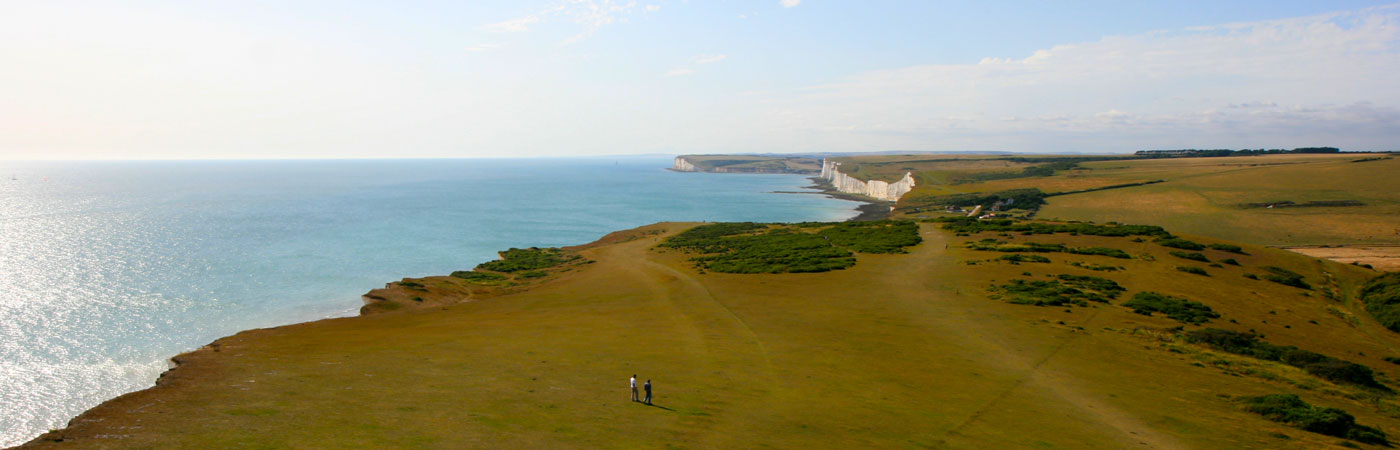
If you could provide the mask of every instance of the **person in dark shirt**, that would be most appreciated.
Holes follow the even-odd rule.
[[[644,385],[645,397],[644,402],[648,405],[652,405],[652,388],[651,381],[647,380]]]

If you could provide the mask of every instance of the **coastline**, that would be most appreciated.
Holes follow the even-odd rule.
[[[864,196],[839,192],[828,180],[818,177],[809,177],[814,184],[803,188],[820,190],[818,192],[831,198],[863,203],[855,208],[860,214],[846,221],[852,222],[886,220],[890,218],[894,202],[881,201]]]
[[[7,449],[31,448],[68,441],[80,436],[85,425],[102,423],[105,417],[119,411],[138,410],[150,405],[150,396],[157,396],[174,386],[184,383],[198,383],[216,368],[228,363],[227,350],[240,347],[245,340],[271,334],[278,334],[305,327],[316,327],[331,323],[365,320],[387,310],[380,309],[382,297],[391,289],[388,287],[367,291],[361,298],[361,307],[354,315],[334,317],[262,328],[250,328],[214,340],[200,347],[174,355],[168,359],[170,367],[158,375],[154,383],[143,389],[128,392],[105,400],[72,417],[61,427],[40,434],[26,441],[17,443]],[[890,206],[858,196],[840,193],[831,188],[814,185],[802,187],[819,191],[803,193],[822,194],[834,199],[859,202],[857,215],[847,221],[879,220],[888,217]],[[471,302],[510,292],[471,292],[463,296],[458,303]],[[419,313],[451,306],[452,302],[445,302],[434,298],[414,310]],[[575,246],[581,248],[618,240],[615,235],[624,234],[634,230],[616,230],[591,243]],[[404,279],[418,281],[446,277],[429,275],[421,278]]]

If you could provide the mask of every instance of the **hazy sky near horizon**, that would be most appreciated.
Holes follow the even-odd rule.
[[[436,157],[572,156],[606,154],[922,150],[998,150],[1036,152],[1121,152],[1152,148],[1285,148],[1330,145],[1350,150],[1400,150],[1400,4],[1366,1],[977,2],[782,0],[741,1],[565,0],[484,2],[254,1],[0,2],[0,159]]]

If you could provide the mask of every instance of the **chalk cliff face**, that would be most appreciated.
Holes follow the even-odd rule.
[[[696,167],[688,161],[681,157],[675,157],[672,170],[678,171],[689,172],[695,172],[699,170]]]
[[[863,195],[882,200],[895,201],[914,187],[915,183],[911,173],[907,173],[902,179],[894,183],[890,183],[878,180],[862,181],[845,174],[839,173],[839,163],[823,160],[822,172],[819,177],[830,182],[838,192]]]

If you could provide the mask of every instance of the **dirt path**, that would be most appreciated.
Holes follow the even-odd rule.
[[[976,320],[967,315],[966,310],[952,309],[947,312],[957,330],[949,335],[961,338],[960,345],[979,346],[987,349],[978,353],[986,357],[979,361],[1007,371],[1024,371],[1023,375],[985,403],[971,408],[965,419],[946,432],[950,435],[957,435],[977,424],[988,411],[1007,407],[1006,400],[1014,395],[1026,390],[1049,392],[1081,412],[1090,416],[1118,433],[1121,442],[1126,446],[1165,449],[1188,448],[1171,437],[1159,433],[1141,419],[1108,403],[1102,398],[1078,386],[1074,374],[1046,368],[1065,347],[1079,344],[1081,334],[1068,329],[1063,332],[1063,339],[1043,354],[1026,354],[998,344],[1002,332],[986,327],[986,321]],[[949,267],[950,263],[937,261],[944,257],[948,234],[926,228],[922,234],[925,242],[911,252],[911,258],[917,262],[906,270],[887,274],[892,277],[913,277],[941,268]],[[945,292],[951,290],[946,286],[938,286],[936,280],[928,283],[927,290]],[[1097,308],[1082,325],[1089,329],[1102,310]],[[945,300],[966,302],[969,296],[959,292],[954,300],[944,296]]]

